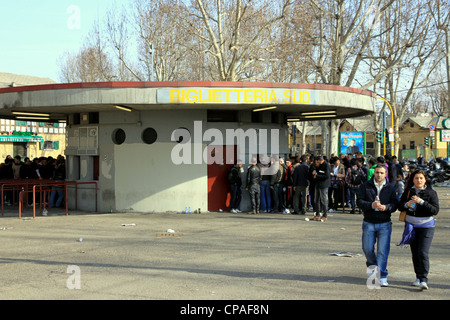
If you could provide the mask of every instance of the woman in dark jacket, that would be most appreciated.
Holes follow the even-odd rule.
[[[406,210],[407,214],[405,220],[405,230],[400,245],[410,244],[414,269],[416,276],[416,280],[411,284],[423,290],[428,289],[429,257],[429,251],[435,231],[435,221],[434,216],[438,214],[439,210],[439,200],[436,191],[432,189],[430,182],[426,180],[426,176],[423,170],[417,170],[411,174],[410,178],[399,203],[399,210]]]

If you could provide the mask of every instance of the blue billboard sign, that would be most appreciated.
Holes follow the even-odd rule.
[[[339,145],[340,153],[349,154],[353,155],[358,152],[365,154],[366,141],[365,140],[365,132],[340,132]]]

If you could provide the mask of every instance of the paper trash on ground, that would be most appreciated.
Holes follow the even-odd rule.
[[[359,254],[356,254],[349,252],[336,252],[332,253],[329,253],[329,255],[337,256],[342,257],[358,257],[363,255]]]

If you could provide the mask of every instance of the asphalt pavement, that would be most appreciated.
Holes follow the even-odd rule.
[[[46,217],[39,214],[34,220],[31,209],[26,209],[19,219],[17,208],[8,207],[0,221],[0,299],[5,300],[94,300],[182,300],[191,301],[220,300],[227,301],[262,300],[449,300],[450,294],[450,188],[437,188],[441,207],[436,224],[436,230],[431,250],[431,271],[429,277],[429,290],[421,291],[410,285],[415,278],[409,249],[396,246],[403,232],[403,224],[397,220],[398,213],[393,215],[393,230],[388,267],[388,288],[378,288],[375,281],[368,283],[365,260],[361,247],[362,215],[337,212],[329,214],[327,222],[312,221],[312,212],[308,212],[306,216],[262,213],[257,215],[221,212],[194,214],[156,213],[114,213],[108,214],[72,212],[66,217],[63,211],[51,210]]]

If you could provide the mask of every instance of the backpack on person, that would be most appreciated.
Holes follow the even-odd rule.
[[[351,168],[351,184],[355,186],[360,185],[361,185],[363,181],[362,176],[362,175],[361,171],[357,169]]]

